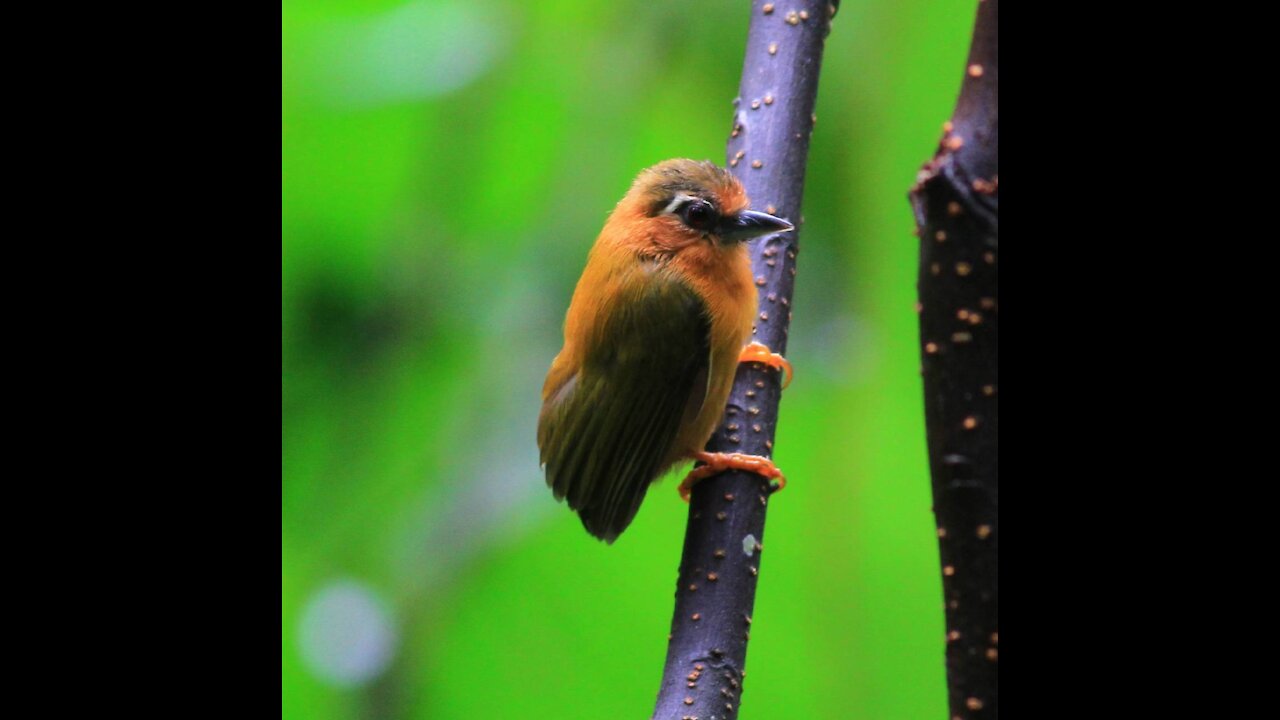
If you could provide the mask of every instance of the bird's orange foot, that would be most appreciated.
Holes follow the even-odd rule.
[[[755,362],[762,363],[785,373],[782,386],[784,390],[790,383],[793,378],[793,372],[791,364],[781,355],[773,352],[764,344],[754,341],[743,348],[739,358],[739,362]]]
[[[678,489],[681,497],[685,502],[689,502],[693,484],[699,480],[731,469],[755,473],[771,480],[777,480],[777,484],[773,487],[773,493],[786,487],[786,480],[782,473],[769,458],[739,453],[714,453],[700,452],[694,455],[694,459],[705,464],[693,469],[681,483]]]

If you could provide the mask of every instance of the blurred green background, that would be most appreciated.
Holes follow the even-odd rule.
[[[542,378],[560,343],[563,314],[595,233],[640,168],[677,155],[722,162],[749,19],[746,0],[300,2],[284,0],[282,11],[282,708],[283,718],[646,718],[652,710],[664,655],[686,511],[671,477],[653,489],[633,525],[613,547],[594,541],[546,488],[538,468],[535,429]],[[845,2],[827,44],[808,176],[790,356],[799,374],[783,401],[775,456],[792,483],[770,508],[742,718],[944,718],[943,612],[925,450],[914,299],[916,249],[906,191],[934,147],[958,91],[974,10],[973,0]]]

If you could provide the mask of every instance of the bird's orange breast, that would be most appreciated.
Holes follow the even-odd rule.
[[[757,308],[757,293],[752,281],[750,260],[744,245],[721,248],[708,244],[686,249],[671,261],[704,301],[710,322],[711,347],[706,398],[696,416],[680,429],[667,462],[674,463],[703,449],[723,413],[737,368],[739,353],[750,337]]]

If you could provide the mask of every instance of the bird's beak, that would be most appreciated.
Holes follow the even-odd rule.
[[[794,229],[793,224],[785,220],[766,213],[747,210],[736,215],[723,218],[720,223],[717,234],[725,243],[736,242],[744,242],[759,237],[776,233],[785,232]]]

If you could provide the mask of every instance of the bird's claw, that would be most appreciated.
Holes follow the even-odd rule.
[[[737,453],[714,453],[700,452],[694,455],[694,459],[704,464],[690,471],[677,489],[684,502],[689,502],[693,484],[697,481],[731,469],[755,473],[770,480],[777,480],[776,485],[771,485],[773,493],[785,488],[786,480],[783,474],[770,459],[760,456]]]
[[[769,347],[756,341],[752,341],[742,349],[738,362],[758,362],[782,371],[784,375],[782,388],[786,389],[793,378],[793,370],[790,362],[781,355],[771,351]]]

